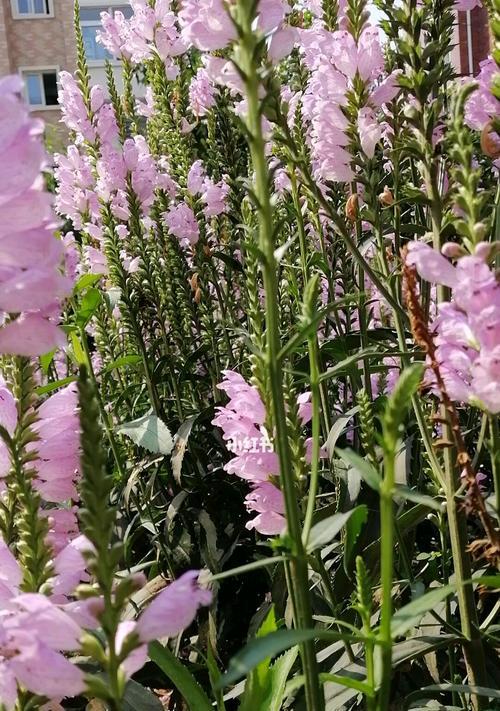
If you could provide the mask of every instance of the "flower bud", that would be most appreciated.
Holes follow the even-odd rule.
[[[486,225],[482,222],[479,222],[474,225],[473,231],[474,229],[474,235],[475,239],[479,242],[483,241],[487,233],[487,229]]]
[[[378,197],[380,203],[385,206],[391,206],[394,202],[394,198],[392,193],[388,186],[384,186],[384,190],[383,191]]]
[[[485,242],[479,242],[476,246],[474,252],[475,256],[486,262],[490,259],[492,250],[492,244]]]
[[[481,149],[485,155],[495,160],[495,159],[500,158],[500,137],[493,129],[492,123],[490,120],[484,127],[481,133],[480,141]]]
[[[458,258],[465,255],[466,253],[463,247],[456,243],[451,242],[447,242],[442,246],[441,251],[444,256],[450,258]]]
[[[347,199],[345,210],[345,214],[348,220],[352,222],[356,220],[358,212],[358,198],[357,194],[353,194]]]

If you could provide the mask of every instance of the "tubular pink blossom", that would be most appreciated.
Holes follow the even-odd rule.
[[[198,582],[199,571],[193,570],[186,573],[169,585],[153,600],[139,618],[135,630],[144,643],[162,637],[174,637],[188,627],[193,622],[199,608],[210,605],[213,596],[210,591],[201,587]]]

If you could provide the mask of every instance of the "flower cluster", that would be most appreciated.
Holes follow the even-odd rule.
[[[238,454],[225,465],[225,470],[249,482],[253,489],[245,499],[248,510],[258,513],[256,517],[246,524],[248,529],[254,528],[264,535],[277,535],[284,531],[286,524],[284,516],[284,502],[282,492],[270,479],[276,480],[279,475],[279,459],[274,451],[255,451],[252,441],[269,440],[264,425],[266,418],[265,408],[257,389],[247,383],[241,375],[233,371],[224,371],[225,380],[218,386],[229,396],[229,403],[224,407],[218,407],[218,413],[212,424],[222,428],[224,440],[241,443]]]
[[[370,26],[365,27],[357,43],[351,34],[346,30],[331,32],[320,26],[300,31],[300,48],[305,64],[311,72],[305,94],[301,97],[304,118],[310,127],[309,136],[315,173],[319,180],[348,182],[353,180],[352,156],[349,149],[350,139],[347,130],[351,124],[346,109],[348,102],[348,93],[352,88],[353,81],[356,76],[365,84],[367,97],[355,116],[351,118],[357,128],[362,150],[369,159],[373,157],[377,143],[381,140],[383,129],[375,112],[395,97],[399,90],[397,83],[397,72],[385,77],[382,44],[379,28]],[[299,97],[291,97],[290,104],[295,106]]]
[[[46,191],[41,173],[46,161],[42,140],[43,125],[29,116],[28,110],[20,97],[23,82],[17,77],[8,77],[0,81],[0,314],[2,325],[0,329],[0,352],[28,356],[40,355],[63,343],[64,338],[57,325],[61,300],[69,293],[71,282],[62,274],[63,244],[54,237],[55,221],[50,194]]]
[[[455,401],[468,403],[479,407],[493,414],[500,412],[500,284],[493,269],[485,262],[491,251],[490,245],[483,243],[477,245],[475,255],[460,256],[455,267],[445,257],[421,241],[409,244],[407,260],[408,264],[415,266],[420,276],[430,282],[447,286],[453,291],[451,301],[439,304],[437,317],[433,325],[435,333],[436,355],[449,396]]]

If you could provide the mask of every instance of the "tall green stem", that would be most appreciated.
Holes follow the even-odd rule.
[[[495,499],[497,518],[500,522],[500,434],[498,416],[491,415],[489,419],[490,435],[490,442],[491,460],[493,479],[495,491]]]
[[[380,488],[381,547],[381,587],[382,595],[379,640],[381,648],[382,675],[377,707],[378,711],[386,711],[389,706],[389,702],[392,674],[392,635],[391,631],[393,571],[394,559],[394,537],[395,529],[394,525],[393,496],[395,484],[395,451],[385,451],[384,456],[384,478]]]
[[[275,239],[273,210],[270,199],[270,176],[266,158],[259,93],[260,86],[257,63],[259,38],[252,29],[253,15],[251,4],[241,0],[238,5],[240,26],[240,40],[237,52],[237,60],[243,72],[248,105],[247,125],[249,146],[255,175],[254,191],[258,208],[259,238],[265,296],[266,329],[267,333],[265,356],[271,394],[272,415],[275,432],[275,443],[280,465],[281,483],[284,495],[288,531],[293,547],[290,563],[290,584],[293,590],[295,624],[299,628],[311,628],[313,623],[309,595],[307,556],[302,541],[301,528],[296,486],[293,476],[293,462],[289,443],[283,383],[283,370],[280,355],[281,345],[279,319],[277,264],[275,253]],[[324,707],[324,699],[319,683],[314,643],[310,642],[301,645],[301,654],[305,680],[306,705],[309,711],[321,711]]]

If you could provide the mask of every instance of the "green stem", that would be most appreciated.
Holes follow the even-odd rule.
[[[456,493],[460,486],[459,474],[455,463],[456,455],[454,448],[448,446],[444,451],[444,478],[450,540],[453,560],[462,634],[466,641],[463,646],[469,685],[485,685],[486,669],[484,651],[479,626],[473,588],[465,583],[472,577],[471,561],[467,549],[467,524],[464,510],[457,507]],[[442,213],[441,199],[438,186],[436,166],[434,162],[427,167],[426,180],[427,188],[431,201],[430,212],[431,216],[434,250],[441,252],[441,235]],[[443,422],[443,435],[445,440],[453,441],[452,428],[447,407],[443,402],[439,411]],[[438,284],[438,303],[449,300],[449,288]],[[485,699],[478,695],[472,695],[473,708],[477,711],[485,708]]]
[[[499,416],[491,415],[489,419],[490,437],[491,462],[495,494],[495,499],[497,518],[500,521],[500,433],[498,417]]]
[[[255,175],[254,191],[258,206],[259,230],[259,247],[262,254],[262,266],[265,295],[266,324],[267,328],[266,361],[271,394],[272,414],[275,431],[275,443],[280,465],[281,483],[284,495],[288,532],[292,541],[293,550],[290,562],[290,584],[294,591],[294,617],[298,629],[312,628],[313,624],[309,595],[308,568],[307,559],[301,536],[301,528],[296,486],[293,474],[293,464],[289,441],[283,385],[283,368],[279,355],[281,348],[277,270],[273,213],[269,187],[270,177],[266,158],[259,93],[260,87],[257,62],[259,37],[252,31],[253,15],[252,9],[247,3],[240,0],[238,7],[241,24],[238,57],[243,71],[248,105],[248,117],[247,122],[249,146]],[[306,708],[310,711],[321,711],[324,707],[324,697],[319,683],[315,648],[312,642],[301,644],[301,655],[305,679]]]
[[[394,551],[394,537],[395,529],[394,525],[393,496],[395,484],[395,451],[386,451],[384,455],[384,478],[380,488],[381,547],[380,551],[381,559],[381,591],[382,595],[380,628],[379,633],[379,641],[381,648],[381,684],[377,701],[377,711],[386,711],[389,707],[392,672],[392,634],[391,630],[392,614],[392,598]]]
[[[319,483],[320,438],[321,425],[320,418],[320,409],[321,397],[319,377],[320,375],[318,365],[318,348],[315,334],[308,339],[310,371],[310,384],[312,396],[312,448],[308,498],[302,536],[303,543],[306,548],[313,521],[313,517],[315,509]]]

